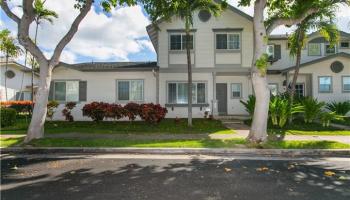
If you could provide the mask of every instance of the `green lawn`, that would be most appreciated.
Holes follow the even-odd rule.
[[[348,144],[332,141],[280,141],[278,142],[268,142],[264,145],[263,146],[264,148],[281,149],[346,149],[350,148],[350,144]]]
[[[116,121],[118,122],[107,121],[99,122],[99,123],[87,121],[81,121],[71,122],[61,121],[45,122],[45,134],[66,133],[80,133],[107,134],[112,134],[145,133],[149,134],[156,133],[181,134],[196,134],[200,133],[211,134],[230,134],[235,132],[230,129],[226,128],[221,122],[217,120],[197,119],[193,119],[193,127],[188,129],[187,124],[187,120],[183,119],[177,124],[174,119],[166,119],[157,125],[152,125],[142,121],[136,121],[132,122],[126,121]],[[22,119],[17,122],[15,126],[3,128],[1,131],[1,134],[25,134],[29,123]]]
[[[304,124],[303,122],[299,122],[297,121],[290,125],[288,125],[282,129],[274,128],[270,127],[268,131],[271,133],[272,132],[276,132],[284,134],[295,135],[350,135],[350,131],[348,130],[343,130],[338,128],[330,127],[324,127],[320,124],[316,123]]]
[[[209,139],[193,140],[122,140],[100,139],[75,139],[53,138],[42,138],[44,139],[33,140],[29,145],[36,147],[142,147],[155,148],[159,147],[168,148],[243,148],[255,148],[247,145],[245,139],[216,140]],[[261,147],[268,149],[346,149],[350,148],[350,145],[342,143],[331,141],[284,141],[280,142],[268,142]],[[6,139],[2,138],[0,140],[0,147],[9,147],[18,145],[22,142],[23,138],[10,138]]]
[[[23,138],[0,138],[0,147],[8,147],[20,145],[23,140]]]

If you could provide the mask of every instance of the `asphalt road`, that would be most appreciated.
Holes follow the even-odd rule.
[[[230,158],[226,157],[190,156],[113,155],[83,156],[26,156],[17,155],[17,156],[2,155],[1,162],[1,200],[33,199],[58,200],[66,199],[83,200],[95,199],[100,200],[146,199],[153,200],[221,200],[225,199],[258,200],[333,200],[350,199],[350,159],[341,158],[317,159],[299,159],[295,160],[245,157]]]

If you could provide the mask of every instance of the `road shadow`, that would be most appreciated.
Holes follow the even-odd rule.
[[[350,171],[346,163],[338,168],[321,162],[268,161],[260,160],[204,160],[192,159],[188,160],[134,159],[40,159],[9,158],[2,160],[1,177],[2,184],[1,195],[3,200],[10,199],[47,199],[51,200],[66,199],[119,199],[126,199],[179,200],[194,199],[213,200],[234,199],[285,200],[306,199],[329,200],[346,199],[350,198]],[[329,177],[324,174],[328,169],[336,173]]]

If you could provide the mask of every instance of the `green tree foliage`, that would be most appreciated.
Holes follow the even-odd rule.
[[[7,29],[5,29],[0,31],[0,51],[7,57],[18,57],[22,52],[22,50],[18,44],[17,40],[13,37],[11,36],[11,32]]]

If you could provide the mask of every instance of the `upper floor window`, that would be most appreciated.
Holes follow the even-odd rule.
[[[340,41],[340,47],[343,48],[350,48],[350,42],[346,41],[342,41],[341,43]]]
[[[274,45],[267,45],[267,49],[266,52],[269,58],[269,59],[273,59],[274,57],[274,53],[275,55],[274,50]]]
[[[216,34],[216,49],[224,49],[235,50],[240,49],[240,34],[236,33],[219,33],[221,34]]]
[[[143,101],[144,87],[144,81],[142,80],[117,80],[117,100],[120,101]]]
[[[325,44],[325,50],[326,54],[332,54],[336,53],[336,46],[335,45]]]
[[[185,82],[170,82],[172,83],[168,83],[168,103],[175,104],[187,104],[188,100],[188,84]],[[198,104],[202,103],[206,103],[206,84],[202,82],[195,82],[197,83],[193,83],[192,92],[192,102]]]
[[[170,50],[185,50],[186,48],[186,34],[171,34],[170,37]],[[190,35],[190,49],[193,49],[193,35]]]
[[[321,54],[321,44],[319,43],[309,43],[308,46],[308,55],[311,56],[320,56]]]
[[[323,77],[319,77],[319,82],[318,87],[319,85],[319,92],[324,93],[328,93],[332,92],[332,77],[330,76],[321,76]]]
[[[79,81],[55,81],[54,84],[54,92],[53,94],[54,100],[58,101],[71,102],[75,102],[79,101]]]
[[[342,79],[342,88],[343,92],[350,92],[350,76],[343,76]]]

